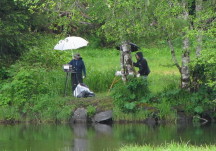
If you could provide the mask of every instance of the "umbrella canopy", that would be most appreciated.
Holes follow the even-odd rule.
[[[129,44],[131,47],[131,52],[135,52],[138,51],[139,48],[136,44],[129,42]],[[116,48],[117,50],[121,50],[121,46],[117,46]]]
[[[68,37],[63,40],[60,40],[57,45],[55,45],[54,49],[56,50],[60,50],[64,51],[62,50],[77,49],[88,45],[88,41],[87,41],[84,39],[80,37],[72,36],[70,37]]]

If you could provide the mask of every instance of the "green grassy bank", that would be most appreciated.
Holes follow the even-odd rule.
[[[181,144],[171,143],[173,144],[169,144],[157,146],[152,146],[148,145],[142,146],[127,146],[123,147],[118,151],[214,151],[216,150],[216,146],[215,145],[205,146],[206,145],[202,146],[194,146],[186,144]]]

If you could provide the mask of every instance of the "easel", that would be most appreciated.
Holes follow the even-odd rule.
[[[63,68],[66,73],[65,87],[64,90],[64,96],[66,96],[66,91],[68,86],[68,82],[69,80],[67,79],[70,79],[72,73],[76,73],[72,70],[72,65],[66,64],[62,66],[64,67]]]
[[[68,80],[69,82],[68,78],[72,76],[69,76],[72,74],[70,72],[66,72],[66,76],[65,85],[64,92],[64,96],[66,96],[66,91],[68,84]]]
[[[69,77],[73,76],[70,74],[74,73],[77,80],[77,72],[71,71],[67,72],[66,73],[66,78],[65,83],[64,96],[66,96],[66,92],[68,85],[68,81],[70,80],[67,80],[71,78]],[[71,82],[72,87],[73,89],[72,80]]]

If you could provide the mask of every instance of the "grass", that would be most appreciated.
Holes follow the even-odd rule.
[[[141,146],[136,145],[134,146],[126,146],[122,147],[119,151],[214,151],[216,150],[216,146],[215,145],[201,146],[195,146],[189,145],[185,143],[184,144],[170,143],[172,144],[168,144],[157,146],[153,146],[149,145]]]
[[[112,109],[113,108],[112,99],[111,97],[106,94],[108,93],[96,93],[98,94],[94,97],[84,98],[80,98],[68,97],[68,100],[71,100],[66,104],[69,105],[73,105],[73,104],[78,107],[82,107],[87,108],[87,107],[92,105],[96,107],[96,111],[98,112]]]
[[[55,38],[51,37],[46,37],[42,38],[41,46],[36,48],[42,50],[41,53],[47,52],[46,58],[48,57],[55,59],[59,59],[60,62],[64,64],[68,63],[72,58],[72,54],[80,53],[85,63],[87,71],[87,76],[84,81],[90,88],[92,90],[96,92],[103,92],[107,91],[112,83],[116,71],[120,70],[120,52],[114,48],[92,48],[91,45],[86,47],[75,50],[67,50],[65,51],[53,50],[53,48],[58,41],[59,37]],[[175,83],[177,87],[179,85],[180,75],[178,70],[173,63],[169,48],[166,46],[160,46],[162,47],[150,48],[145,48],[141,47],[140,51],[142,51],[144,55],[148,62],[151,72],[148,78],[149,82],[149,86],[152,93],[157,93],[162,91],[167,85]],[[181,61],[181,48],[176,50],[176,55],[179,62],[181,64],[180,59]],[[133,52],[132,57],[133,61],[136,61],[135,56],[135,52]],[[65,75],[62,73],[62,79],[65,79]],[[63,72],[61,68],[58,68],[59,72]],[[54,55],[48,55],[52,53]],[[34,58],[39,58],[35,56]]]
[[[109,88],[114,78],[115,71],[120,70],[120,54],[118,50],[112,49],[100,49],[82,48],[75,51],[81,54],[86,65],[87,71],[87,77],[84,81],[88,86],[97,92],[100,90],[105,91]],[[161,92],[167,85],[175,83],[178,87],[179,83],[180,75],[178,70],[173,63],[171,57],[170,52],[168,48],[152,48],[148,49],[144,48],[139,51],[142,51],[149,64],[151,72],[148,78],[150,90],[154,93]],[[68,62],[71,58],[71,52],[70,50],[66,52]],[[132,53],[132,57],[133,61],[136,61],[135,57],[135,53]],[[106,87],[101,89],[99,85],[104,85],[105,83]],[[176,53],[180,55],[180,50]],[[99,89],[96,89],[98,85]]]

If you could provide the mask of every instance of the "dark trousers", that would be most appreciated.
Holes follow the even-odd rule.
[[[73,73],[71,74],[72,88],[72,93],[74,91],[76,87],[79,83],[83,83],[82,74],[83,73]]]

